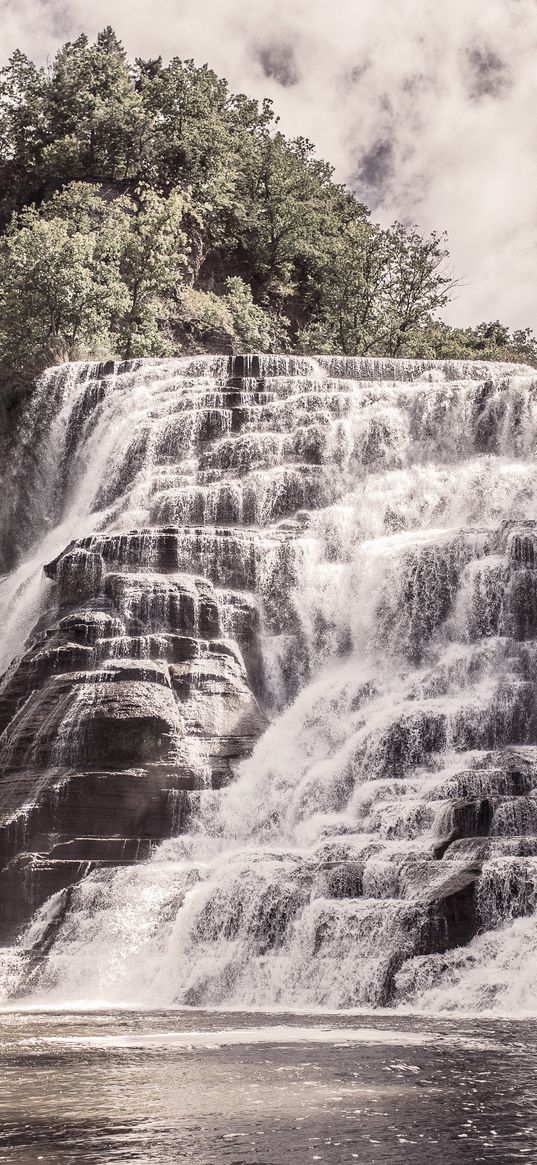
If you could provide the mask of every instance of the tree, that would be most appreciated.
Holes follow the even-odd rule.
[[[286,349],[288,344],[287,330],[283,320],[273,317],[254,302],[250,287],[240,277],[231,277],[226,280],[226,294],[224,299],[232,321],[234,333],[244,351],[262,352]]]
[[[196,274],[213,249],[226,245],[233,236],[232,224],[241,200],[241,177],[249,166],[252,144],[271,122],[273,116],[270,102],[258,103],[241,95],[230,95],[227,83],[206,66],[197,68],[192,60],[182,61],[174,57],[164,69],[160,60],[145,62],[137,60],[137,84],[142,97],[148,126],[141,174],[152,187],[166,193],[176,185],[187,186],[195,214],[192,224],[196,238],[192,256]]]
[[[287,322],[273,315],[255,303],[249,286],[238,275],[227,279],[225,283],[225,294],[219,295],[212,292],[201,291],[189,286],[181,288],[178,297],[178,319],[188,326],[189,331],[201,336],[216,332],[225,337],[232,351],[250,351],[254,352],[285,351],[288,346]]]
[[[162,354],[167,348],[166,338],[159,329],[159,318],[163,315],[162,298],[177,279],[185,259],[181,250],[185,238],[180,227],[183,201],[175,192],[167,200],[147,191],[141,194],[137,202],[123,195],[110,206],[97,187],[75,182],[49,200],[39,211],[29,207],[13,218],[0,246],[0,357],[5,367],[45,365],[59,360],[115,355]]]
[[[0,70],[0,226],[6,224],[13,210],[28,201],[38,193],[41,179],[37,164],[43,140],[45,80],[43,73],[18,49],[11,57],[7,65]]]
[[[434,359],[474,359],[522,363],[537,367],[537,338],[529,328],[512,332],[498,321],[484,323],[465,329],[450,327],[438,320],[430,319],[414,334],[411,355]]]
[[[323,253],[339,191],[332,181],[332,170],[328,165],[315,159],[313,145],[302,137],[289,143],[279,131],[273,136],[266,130],[252,145],[247,165],[240,178],[234,228],[239,254],[247,257],[257,291],[284,299],[295,292],[310,263],[317,265],[319,255]]]
[[[0,246],[0,359],[10,367],[45,365],[60,360],[96,356],[111,351],[113,322],[127,309],[127,295],[120,268],[126,222],[126,208],[117,206],[112,214],[107,212],[95,188],[76,184],[54,196],[40,213],[32,206],[13,218]]]
[[[45,88],[44,115],[48,140],[41,153],[41,166],[49,182],[52,178],[63,181],[77,177],[122,180],[138,177],[140,157],[140,142],[145,117],[142,100],[136,88],[134,73],[128,64],[124,50],[112,29],[108,27],[99,34],[95,45],[90,45],[85,35],[66,45],[56,54]]]
[[[38,67],[18,51],[0,72],[0,355],[5,369],[37,368],[59,358],[112,353],[129,357],[193,348],[320,351],[378,355],[445,355],[537,361],[537,342],[529,330],[512,333],[497,320],[471,329],[450,329],[437,319],[453,288],[444,237],[397,224],[387,231],[370,220],[369,212],[352,191],[334,182],[332,168],[318,158],[306,138],[286,139],[270,104],[230,92],[227,82],[207,67],[174,58],[165,66],[161,57],[130,63],[114,30],[107,26],[92,44],[85,35],[63,45],[48,66]]]
[[[406,354],[414,334],[448,299],[452,280],[445,270],[447,255],[443,238],[434,233],[428,238],[423,238],[416,229],[410,231],[398,223],[388,230],[354,217],[331,242],[327,264],[319,284],[319,299],[311,321],[300,337],[302,349],[351,354],[375,354],[397,356]]]
[[[449,300],[455,281],[446,266],[449,255],[446,244],[446,236],[433,232],[428,236],[422,236],[417,228],[409,229],[397,222],[387,234],[389,275],[386,286],[384,335],[387,353],[393,356],[403,355],[412,332],[422,326],[431,315],[435,315]]]
[[[128,307],[119,326],[119,350],[126,358],[143,355],[161,355],[168,350],[166,338],[159,326],[159,320],[165,319],[168,309],[162,299],[171,290],[184,270],[186,237],[182,229],[184,203],[180,194],[174,190],[167,199],[147,189],[141,195],[126,238],[121,259],[121,272],[128,295]]]

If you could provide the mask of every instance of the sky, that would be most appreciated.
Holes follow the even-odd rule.
[[[452,268],[461,283],[444,318],[462,326],[498,318],[513,328],[537,325],[537,0],[148,0],[0,0],[0,55],[4,60],[16,46],[43,62],[58,45],[84,31],[91,35],[111,23],[131,56],[193,57],[198,64],[207,63],[228,80],[233,90],[272,98],[285,133],[310,137],[322,157],[334,164],[337,178],[347,182],[371,208],[374,218],[386,225],[397,219],[425,231],[447,231]]]

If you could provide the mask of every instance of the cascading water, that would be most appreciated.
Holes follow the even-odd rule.
[[[175,1003],[349,1007],[387,1004],[429,1008],[530,1008],[537,981],[537,709],[537,376],[530,368],[492,364],[271,356],[181,359],[110,366],[74,365],[51,371],[40,382],[22,429],[20,462],[12,472],[21,527],[19,562],[0,584],[3,678],[0,685],[1,917],[6,943],[2,975],[4,997],[167,1006]]]

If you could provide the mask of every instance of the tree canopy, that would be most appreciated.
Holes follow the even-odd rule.
[[[396,222],[389,230],[372,222],[367,208],[349,189],[335,182],[331,167],[319,159],[307,138],[288,139],[281,131],[271,105],[234,93],[210,68],[174,58],[165,66],[161,58],[131,62],[110,26],[92,44],[85,35],[65,44],[48,66],[39,67],[18,50],[0,72],[0,365],[5,375],[14,369],[34,371],[56,360],[113,356],[127,357],[196,350],[229,351],[245,349],[357,354],[489,357],[537,362],[537,342],[529,329],[512,333],[498,322],[465,329],[451,329],[437,318],[454,287],[445,237]]]

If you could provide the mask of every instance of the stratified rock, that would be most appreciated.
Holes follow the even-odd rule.
[[[338,1006],[387,1005],[395,999],[405,962],[430,961],[506,919],[528,915],[537,907],[537,521],[524,515],[534,511],[534,442],[537,390],[531,371],[452,362],[235,355],[64,368],[48,373],[38,391],[37,417],[47,440],[27,434],[32,460],[20,512],[29,511],[27,545],[46,530],[47,548],[62,529],[81,530],[46,566],[43,588],[13,580],[14,624],[22,612],[31,633],[0,682],[0,933],[15,942],[34,911],[44,904],[35,953],[46,962],[63,943],[95,926],[111,927],[101,951],[114,949],[124,893],[130,919],[133,899],[162,950],[170,936],[161,932],[190,899],[170,965],[180,966],[173,1002],[205,1004],[237,996],[262,1001]],[[319,682],[299,699],[250,766],[242,767],[268,723],[267,708],[278,713],[316,676]],[[163,919],[155,916],[153,892],[136,896],[135,886],[170,876]],[[166,859],[113,874],[113,868],[147,861],[164,840]],[[92,475],[91,490],[81,499],[80,465]],[[61,464],[54,473],[53,442],[61,443]],[[243,771],[240,788],[222,792]],[[62,423],[47,428],[48,410]],[[189,841],[169,840],[190,829]]]
[[[416,948],[416,953],[442,952],[452,947],[464,945],[475,935],[478,922],[476,896],[476,886],[482,867],[477,863],[449,874],[426,898],[427,912],[425,921],[421,925],[419,937]]]
[[[101,555],[77,547],[60,557],[55,574],[57,579],[59,602],[60,606],[75,605],[96,597],[100,594],[104,570],[104,562]]]

